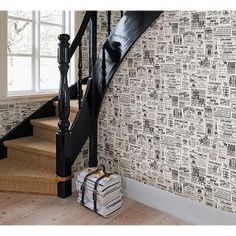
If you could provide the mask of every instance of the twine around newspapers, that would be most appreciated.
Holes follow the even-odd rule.
[[[98,215],[99,213],[97,211],[97,188],[100,180],[106,177],[108,177],[113,173],[107,173],[104,165],[102,164],[100,164],[95,170],[86,175],[83,182],[81,186],[82,197],[81,200],[81,204],[85,206],[84,204],[84,200],[86,185],[86,183],[88,179],[88,177],[98,172],[103,171],[104,174],[95,181],[95,183],[93,193],[94,209],[94,210]]]

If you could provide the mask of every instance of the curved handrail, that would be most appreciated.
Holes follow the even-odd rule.
[[[105,43],[111,45],[111,46],[115,44],[120,43],[120,47],[119,48],[121,55],[118,60],[113,60],[107,51],[109,58],[106,59],[106,82],[105,89],[103,89],[102,82],[103,77],[102,72],[102,51],[97,59],[95,67],[96,67],[96,103],[94,107],[96,115],[96,118],[98,118],[99,112],[101,105],[102,101],[109,83],[128,52],[136,41],[150,25],[157,17],[159,17],[162,11],[154,12],[125,12],[123,16],[119,22],[116,28],[110,35]],[[78,154],[81,150],[88,137],[88,133],[89,123],[91,120],[91,97],[93,93],[91,85],[87,91],[83,101],[85,105],[82,106],[82,108],[77,115],[72,126],[70,130],[71,134],[71,150],[70,155],[71,163],[73,164]]]
[[[136,41],[145,31],[150,25],[156,19],[164,12],[162,11],[125,11],[122,18],[118,23],[115,29],[111,33],[108,38],[105,44],[114,45],[118,45],[114,53],[119,54],[120,56],[119,60],[113,60],[108,50],[109,58],[112,60],[106,59],[106,69],[107,67],[105,82],[105,90],[104,87],[104,79],[101,72],[98,69],[96,75],[98,96],[96,110],[96,114],[98,118],[101,105],[107,89],[111,80],[130,49]],[[100,52],[96,65],[97,68],[102,68],[103,59],[102,52]]]

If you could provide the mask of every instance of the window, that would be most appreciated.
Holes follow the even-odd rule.
[[[7,19],[8,36],[7,49],[7,79],[8,95],[56,92],[58,91],[60,76],[57,61],[57,54],[58,40],[57,36],[62,33],[66,33],[70,34],[71,25],[70,22],[70,12],[54,11],[9,11]]]

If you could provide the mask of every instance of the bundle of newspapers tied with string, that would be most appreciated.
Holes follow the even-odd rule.
[[[86,207],[105,217],[106,217],[117,211],[117,210],[121,208],[123,201],[122,202],[121,182],[121,178],[118,174],[107,173],[104,165],[101,165],[97,168],[88,168],[79,173],[76,180],[76,189],[78,193],[78,202],[79,202]]]

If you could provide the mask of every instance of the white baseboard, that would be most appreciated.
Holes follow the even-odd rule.
[[[200,225],[236,225],[236,214],[225,211],[208,206],[198,202],[194,201],[160,189],[139,182],[122,176],[122,182],[124,194],[128,197],[149,206],[160,210],[170,214],[187,222],[191,224]]]

